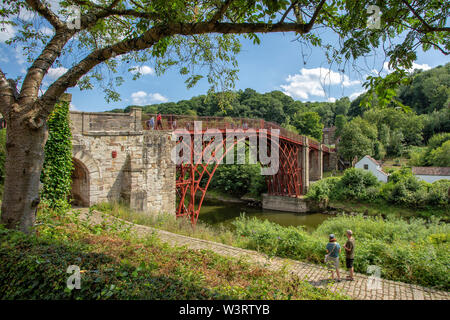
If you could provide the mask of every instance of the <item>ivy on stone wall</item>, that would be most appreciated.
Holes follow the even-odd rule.
[[[45,146],[45,158],[41,178],[43,184],[43,188],[41,192],[41,199],[48,204],[50,208],[55,209],[65,210],[69,208],[68,197],[70,193],[72,180],[71,176],[73,168],[72,157],[72,136],[69,121],[69,102],[65,101],[59,101],[47,122],[48,126],[48,139]]]

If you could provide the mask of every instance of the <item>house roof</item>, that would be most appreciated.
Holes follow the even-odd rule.
[[[336,131],[336,127],[334,125],[333,127],[329,127],[323,128],[323,132],[332,132]]]
[[[382,165],[376,160],[370,156],[368,155],[367,155],[361,159],[362,160],[363,158],[367,158],[377,165],[380,166]]]
[[[450,167],[412,167],[412,173],[415,175],[431,175],[446,176],[450,176]]]

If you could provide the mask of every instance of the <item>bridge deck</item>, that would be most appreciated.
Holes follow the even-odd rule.
[[[306,140],[310,148],[315,149],[319,149],[321,144],[324,152],[334,151],[331,147],[320,143],[320,142],[312,138],[301,135],[284,128],[277,123],[266,121],[262,119],[241,118],[221,117],[195,116],[168,114],[162,114],[162,128],[165,130],[171,130],[184,128],[190,131],[194,129],[194,121],[202,121],[202,130],[213,129],[218,129],[224,131],[228,129],[253,129],[257,130],[264,129],[269,130],[276,129],[280,130],[280,138],[284,139],[299,145],[306,145]],[[156,127],[156,114],[142,114],[143,128],[150,129],[146,124],[147,120],[153,116],[155,119],[155,129]]]

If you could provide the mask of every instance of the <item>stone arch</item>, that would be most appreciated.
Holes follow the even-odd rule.
[[[81,162],[73,157],[73,164],[72,179],[71,192],[70,197],[71,195],[72,204],[76,206],[90,206],[90,185],[89,172],[86,166]]]
[[[97,196],[92,187],[101,183],[101,171],[95,160],[90,155],[90,154],[82,150],[78,150],[72,157],[73,161],[74,169],[72,173],[72,183],[71,196],[74,205],[85,206],[89,206],[97,202]]]

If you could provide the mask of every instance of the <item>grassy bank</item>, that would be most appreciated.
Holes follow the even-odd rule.
[[[164,214],[155,215],[138,212],[132,210],[124,204],[115,202],[113,203],[104,203],[97,204],[92,207],[94,209],[114,216],[134,223],[153,227],[175,233],[197,238],[212,241],[218,242],[234,246],[240,246],[240,240],[235,233],[221,226],[211,226],[201,221],[198,221],[194,229],[189,219],[178,218],[174,215]]]
[[[448,277],[450,262],[450,225],[443,223],[439,223],[436,218],[432,218],[430,223],[422,219],[412,218],[408,220],[390,217],[384,220],[379,217],[371,217],[339,215],[335,218],[326,220],[316,231],[311,234],[299,227],[283,227],[277,224],[253,218],[242,217],[233,222],[237,230],[217,229],[199,222],[194,230],[188,220],[178,219],[171,215],[153,216],[134,212],[118,204],[102,204],[95,208],[121,218],[141,224],[152,226],[173,232],[203,239],[215,241],[238,247],[260,251],[272,256],[278,256],[321,264],[325,253],[328,234],[335,233],[342,246],[345,242],[344,233],[348,228],[354,231],[357,243],[355,264],[355,271],[366,274],[368,265],[375,265],[381,267],[381,274],[383,278],[448,290],[450,289],[450,281]]]
[[[414,217],[427,219],[434,216],[440,218],[445,221],[448,221],[450,216],[447,208],[432,207],[428,208],[420,208],[416,209],[394,205],[382,199],[378,199],[375,201],[367,202],[352,200],[333,200],[329,201],[329,207],[347,212],[347,213],[352,212],[360,213],[371,216],[409,218]]]
[[[0,227],[0,258],[2,262],[0,269],[0,299],[341,299],[345,297],[314,287],[285,272],[271,272],[235,259],[226,258],[209,251],[195,251],[182,248],[173,248],[162,244],[153,236],[144,239],[136,237],[128,231],[118,231],[124,229],[118,224],[91,225],[87,222],[82,222],[75,216],[62,216],[49,212],[40,212],[37,235],[29,236]],[[81,289],[69,290],[66,286],[68,266],[76,264],[81,267]]]

